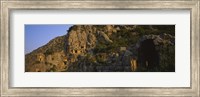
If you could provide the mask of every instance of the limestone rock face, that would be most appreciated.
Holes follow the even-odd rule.
[[[175,37],[169,34],[164,33],[163,35],[152,35],[154,34],[149,35],[145,35],[139,39],[137,43],[136,42],[136,47],[139,48],[141,44],[144,40],[152,39],[155,45],[175,45]]]
[[[32,72],[42,72],[59,71],[65,71],[67,68],[68,61],[65,52],[66,45],[65,38],[66,40],[66,35],[58,37],[57,37],[45,45],[39,48],[28,54],[26,54],[25,59],[25,71]]]
[[[100,34],[107,42],[111,43],[114,42],[110,39],[109,38],[104,32],[99,32]]]

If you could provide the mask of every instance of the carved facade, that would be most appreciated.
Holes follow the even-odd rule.
[[[37,61],[41,62],[45,62],[45,55],[42,53],[40,53],[36,55],[37,57]]]
[[[75,28],[69,32],[67,40],[68,41],[67,48],[67,52],[74,55],[78,55],[86,53],[86,52],[95,47],[96,42],[96,38],[94,34],[93,34],[96,29],[95,29],[90,26],[75,26]]]

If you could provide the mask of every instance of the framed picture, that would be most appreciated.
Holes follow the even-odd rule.
[[[90,0],[54,0],[45,1],[31,0],[15,0],[11,1],[3,0],[1,2],[1,81],[1,97],[14,96],[104,96],[192,96],[196,97],[200,96],[199,65],[199,8],[199,0],[176,0],[172,1],[164,0],[123,0],[125,1],[111,0],[106,1]]]

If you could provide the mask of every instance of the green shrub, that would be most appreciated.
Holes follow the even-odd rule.
[[[44,52],[45,56],[49,55],[53,53],[52,49],[47,49],[45,53]]]

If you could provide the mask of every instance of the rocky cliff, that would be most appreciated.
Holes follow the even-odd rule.
[[[47,72],[54,71],[61,72],[59,71],[76,72],[120,72],[143,71],[175,71],[175,25],[151,26],[146,26],[138,25],[140,26],[132,25],[75,25],[71,27],[66,35],[56,38],[52,40],[47,44],[41,47],[26,55],[25,57],[26,71],[39,72]]]

